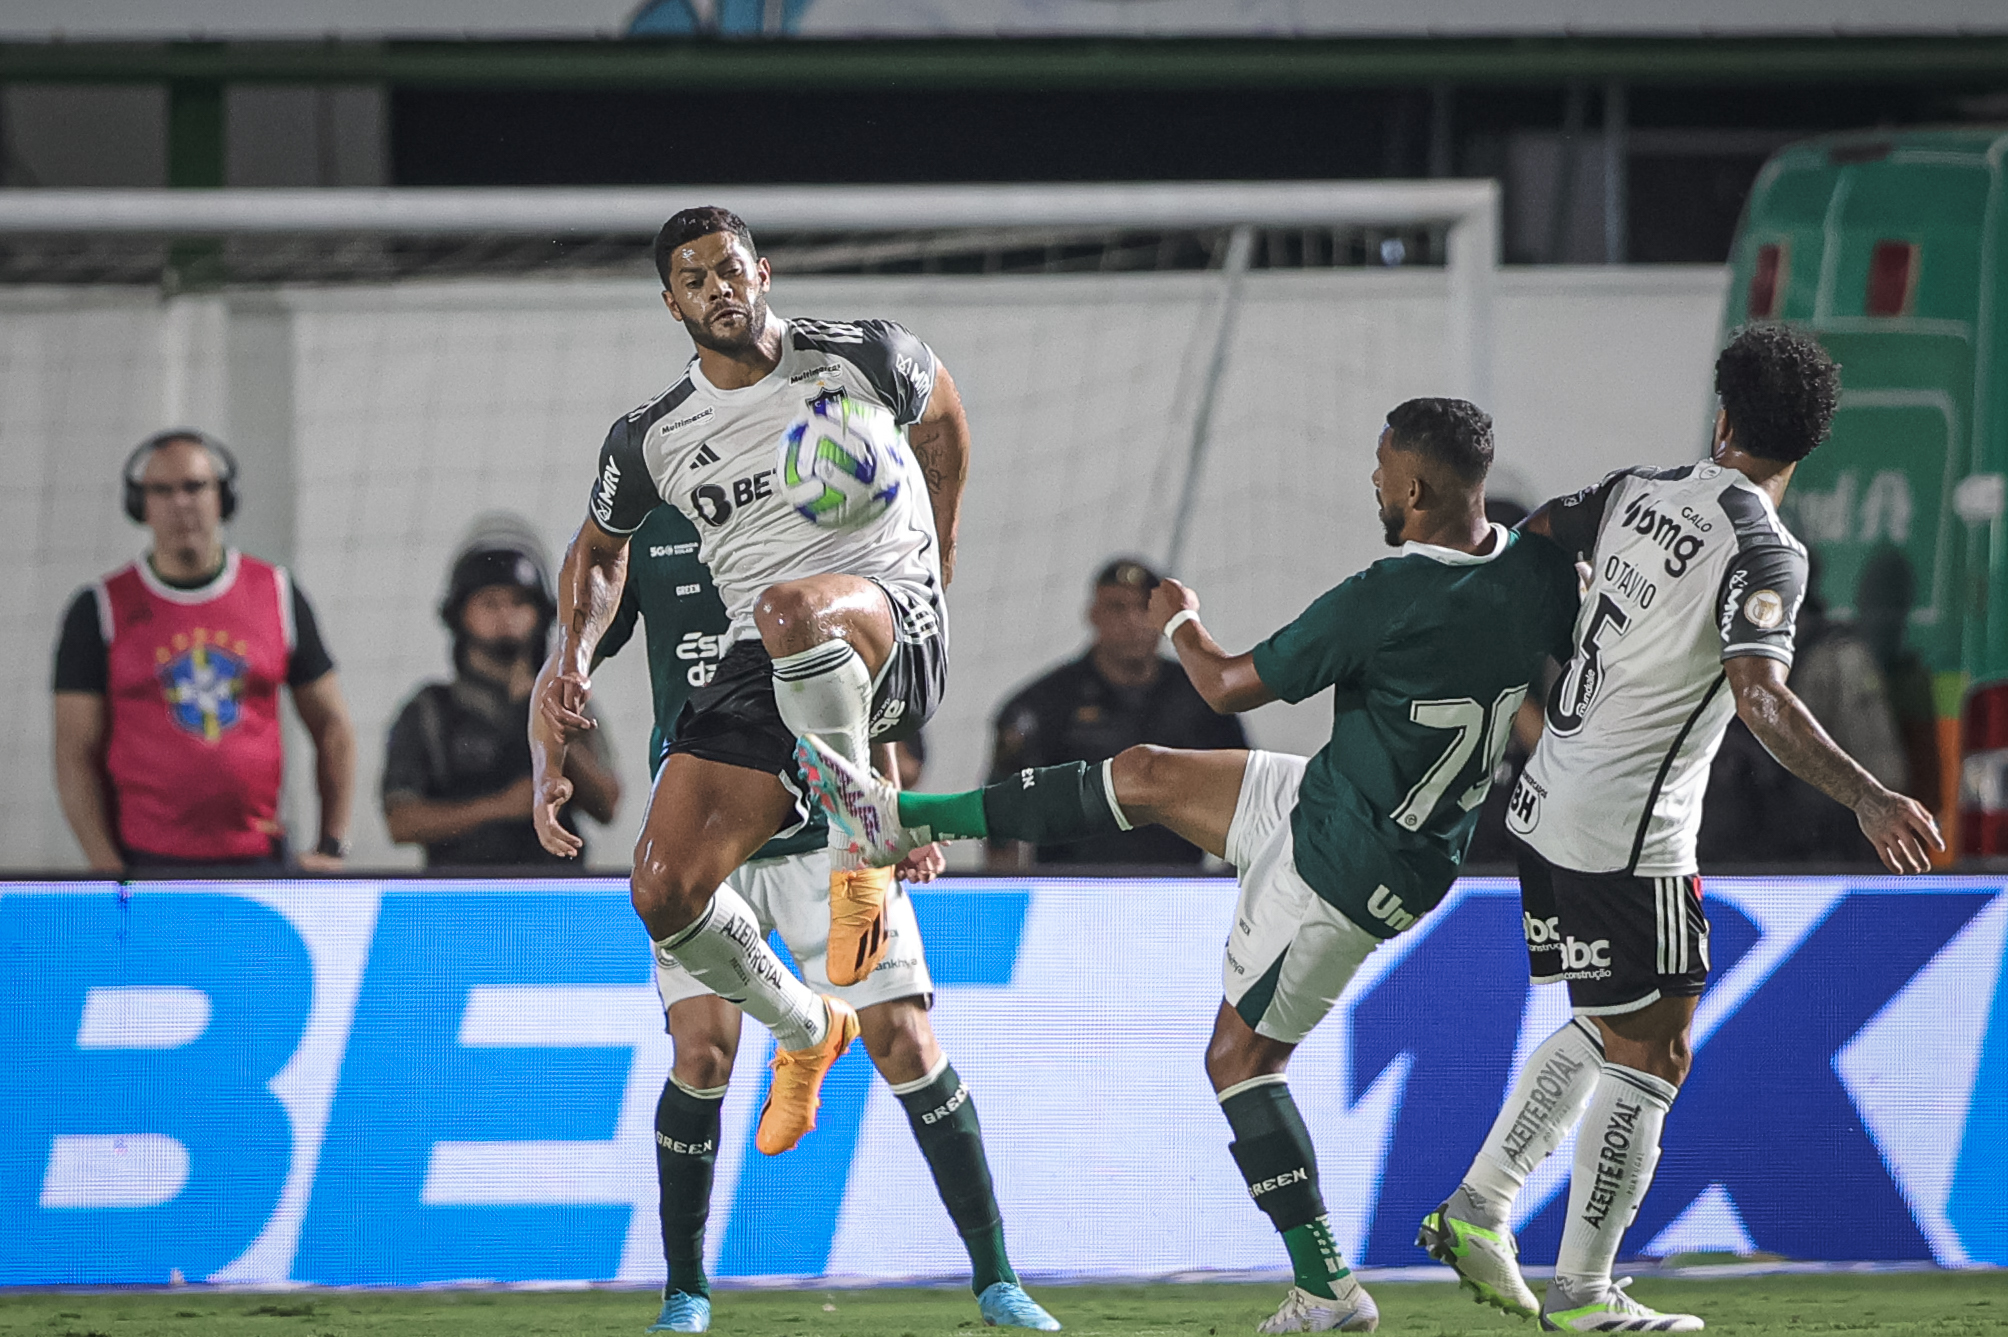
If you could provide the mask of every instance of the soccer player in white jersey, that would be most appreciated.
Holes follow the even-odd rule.
[[[557,648],[538,689],[539,726],[569,737],[594,726],[584,711],[594,650],[621,601],[629,537],[657,505],[676,505],[699,529],[701,555],[726,603],[732,643],[712,678],[686,703],[658,776],[635,853],[631,898],[659,954],[772,1030],[780,1052],[755,1143],[767,1155],[790,1150],[813,1126],[823,1076],[861,1030],[857,1013],[840,999],[815,993],[784,968],[766,942],[753,911],[725,879],[772,837],[799,829],[808,812],[792,773],[795,736],[813,731],[865,767],[870,739],[891,743],[923,725],[945,689],[946,625],[941,594],[949,576],[968,449],[967,427],[953,380],[925,344],[891,321],[791,322],[769,312],[770,271],[743,220],[723,209],[697,207],[671,217],[654,244],[665,304],[689,333],[698,351],[671,389],[614,423],[602,450],[588,516],[568,550],[561,578]],[[907,478],[883,516],[856,530],[814,528],[780,496],[774,478],[780,435],[811,400],[844,395],[883,407],[908,434]],[[826,974],[839,987],[868,978],[885,951],[884,905],[892,870],[839,866],[833,855]],[[894,1046],[898,1037],[867,1036],[874,1053]]]
[[[1851,809],[1886,865],[1897,873],[1926,871],[1929,847],[1944,848],[1932,818],[1920,805],[1886,788],[1837,746],[1787,686],[1795,616],[1806,589],[1807,555],[1776,512],[1798,462],[1826,437],[1839,392],[1838,370],[1815,340],[1780,325],[1741,330],[1715,364],[1720,405],[1710,460],[1673,469],[1624,469],[1576,495],[1549,502],[1523,524],[1591,567],[1571,660],[1548,698],[1547,727],[1509,802],[1508,827],[1522,843],[1520,874],[1533,981],[1567,983],[1575,1017],[1534,1050],[1462,1184],[1423,1224],[1418,1243],[1455,1268],[1479,1299],[1558,1331],[1701,1331],[1697,1316],[1657,1313],[1631,1299],[1611,1274],[1621,1240],[1651,1182],[1664,1120],[1690,1065],[1689,1028],[1709,970],[1708,935],[1697,874],[1696,841],[1709,765],[1733,714],[1791,771]],[[1514,1199],[1530,1174],[1581,1120],[1555,1281],[1538,1304],[1518,1269],[1511,1223]]]

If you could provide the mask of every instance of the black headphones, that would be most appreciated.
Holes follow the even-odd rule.
[[[140,443],[129,456],[122,471],[124,511],[134,523],[145,523],[145,491],[138,475],[153,452],[174,441],[192,441],[203,447],[219,467],[218,487],[221,519],[228,522],[234,514],[237,504],[235,486],[238,476],[238,465],[233,455],[221,441],[198,429],[178,428],[156,433]]]

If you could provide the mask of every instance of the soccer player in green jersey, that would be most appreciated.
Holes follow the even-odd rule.
[[[1319,1187],[1314,1147],[1284,1079],[1291,1052],[1327,1014],[1370,951],[1423,917],[1450,890],[1528,683],[1549,657],[1566,658],[1577,605],[1577,574],[1565,554],[1484,520],[1484,480],[1494,455],[1490,418],[1465,400],[1419,398],[1396,407],[1380,437],[1374,481],[1388,544],[1401,549],[1321,596],[1299,618],[1247,653],[1227,655],[1199,624],[1197,596],[1172,579],[1154,589],[1150,607],[1200,694],[1219,712],[1239,712],[1336,687],[1332,739],[1311,759],[1259,751],[1132,748],[1108,762],[1030,769],[981,790],[947,795],[900,794],[809,738],[797,749],[820,801],[855,847],[881,866],[931,840],[997,837],[1045,844],[1157,822],[1236,866],[1241,889],[1224,963],[1224,993],[1205,1066],[1235,1139],[1230,1148],[1255,1201],[1285,1238],[1296,1284],[1260,1332],[1373,1331],[1379,1314],[1337,1250]]]
[[[866,978],[850,986],[832,985],[827,972],[829,857],[824,815],[805,797],[796,826],[771,840],[727,880],[766,932],[778,931],[810,987],[855,1007],[867,1052],[902,1104],[943,1202],[968,1251],[981,1315],[989,1325],[1055,1330],[1060,1325],[1025,1292],[1011,1267],[975,1104],[930,1027],[932,985],[911,900],[896,883],[883,909],[888,938],[883,958]],[[724,1097],[738,1048],[742,1013],[735,1003],[712,992],[666,952],[656,954],[655,975],[676,1057],[657,1106],[655,1132],[662,1237],[668,1272],[662,1310],[650,1332],[707,1331],[711,1307],[703,1254]],[[683,513],[667,506],[654,508],[633,536],[622,602],[596,650],[601,661],[629,642],[639,619],[644,625],[654,708],[650,768],[660,768],[688,697],[709,680],[731,645],[725,606],[698,554],[698,534]],[[578,840],[555,821],[571,783],[563,777],[563,744],[532,715],[532,745],[539,839],[556,855],[576,854]],[[941,869],[940,852],[930,845],[900,862],[900,878],[928,881]]]

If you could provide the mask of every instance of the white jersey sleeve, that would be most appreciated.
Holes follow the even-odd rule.
[[[1705,464],[1675,470],[1625,470],[1548,508],[1552,535],[1591,566],[1591,578],[1575,628],[1574,651],[1549,696],[1545,731],[1508,806],[1508,827],[1552,864],[1584,872],[1624,872],[1640,876],[1683,876],[1696,871],[1695,851],[1708,768],[1735,708],[1720,666],[1726,659],[1759,654],[1791,663],[1793,623],[1806,587],[1806,551],[1786,530],[1767,496],[1734,470]]]

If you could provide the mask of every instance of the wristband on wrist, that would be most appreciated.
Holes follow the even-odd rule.
[[[1181,610],[1169,619],[1163,630],[1163,635],[1168,639],[1172,637],[1177,630],[1187,622],[1198,622],[1198,611],[1189,607]]]
[[[322,835],[316,847],[316,853],[322,856],[332,858],[346,858],[350,849],[350,843],[347,839],[331,835]]]

